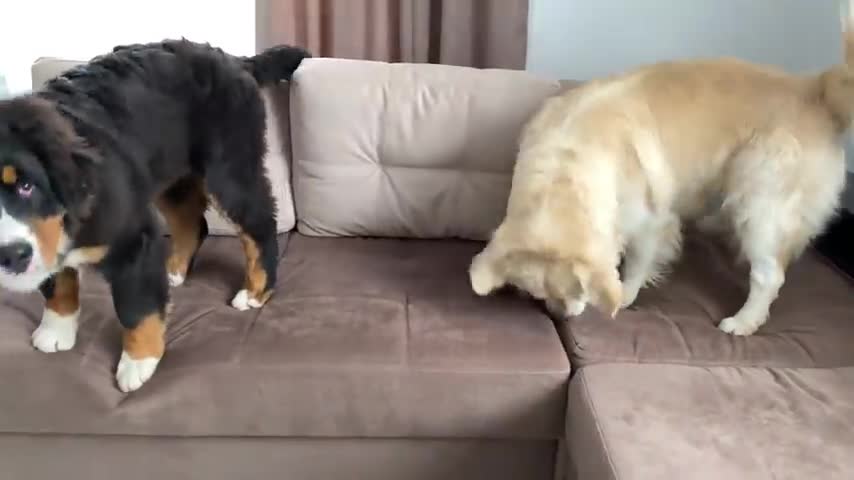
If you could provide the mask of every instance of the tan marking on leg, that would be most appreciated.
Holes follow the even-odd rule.
[[[69,268],[65,268],[54,276],[54,288],[52,296],[46,300],[46,308],[62,316],[69,316],[75,313],[79,310],[79,284],[78,273],[75,269]]]
[[[64,264],[74,267],[85,265],[90,265],[100,263],[107,254],[110,249],[106,246],[88,246],[73,249],[67,253],[64,259]]]
[[[167,271],[172,274],[186,276],[190,261],[200,244],[200,234],[202,218],[207,207],[207,198],[201,181],[198,181],[194,189],[180,203],[176,203],[162,196],[157,199],[156,204],[163,215],[170,232],[172,247],[171,253],[167,263]]]
[[[2,182],[7,185],[14,185],[17,181],[18,178],[16,169],[12,166],[4,166],[2,170]]]
[[[128,329],[123,332],[123,350],[131,358],[135,360],[146,358],[161,358],[165,350],[165,325],[163,317],[158,313],[145,316],[134,329]]]
[[[30,226],[37,240],[40,253],[45,265],[52,266],[56,260],[59,245],[63,232],[63,220],[61,216],[54,216],[52,217],[42,218],[33,220]]]
[[[254,239],[242,232],[239,236],[243,247],[246,258],[246,271],[244,283],[244,288],[250,295],[250,297],[263,304],[268,300],[272,293],[272,291],[267,290],[267,274],[263,267],[260,257],[260,250]]]

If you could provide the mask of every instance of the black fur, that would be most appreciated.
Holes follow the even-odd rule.
[[[112,287],[116,309],[122,325],[132,329],[144,315],[164,311],[169,297],[165,266],[169,246],[156,220],[152,200],[186,178],[203,178],[207,190],[227,214],[260,248],[270,290],[275,282],[276,243],[275,234],[275,206],[262,161],[265,150],[265,111],[258,86],[288,79],[308,53],[293,47],[276,47],[252,58],[234,57],[210,46],[181,40],[116,47],[113,52],[62,74],[34,94],[0,102],[0,161],[16,165],[38,189],[24,209],[40,208],[39,212],[25,212],[33,216],[64,215],[64,229],[75,247],[107,245],[109,254],[97,265]]]
[[[297,68],[302,59],[293,55],[293,47],[285,46],[277,46],[269,49],[253,57],[243,58],[244,67],[251,72],[256,81],[262,84],[270,83],[278,81],[282,79],[290,80],[292,74]],[[308,55],[306,51],[304,55]]]

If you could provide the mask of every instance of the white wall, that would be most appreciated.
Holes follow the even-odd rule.
[[[39,56],[53,56],[85,60],[108,51],[117,44],[139,43],[184,37],[194,41],[207,41],[236,55],[249,55],[255,51],[255,2],[251,0],[15,0],[3,1],[0,34],[0,71],[6,78],[10,92],[17,93],[31,89],[30,65]]]

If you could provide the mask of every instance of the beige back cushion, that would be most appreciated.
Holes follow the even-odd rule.
[[[505,211],[521,127],[547,97],[558,93],[562,84],[520,71],[479,69],[427,64],[400,64],[319,58],[304,61],[291,83],[291,123],[293,159],[293,181],[298,231],[314,236],[372,236],[485,239],[497,225]]]
[[[280,233],[291,230],[295,224],[295,219],[290,181],[289,149],[288,108],[289,97],[287,83],[279,87],[264,89],[264,97],[267,113],[267,142],[268,152],[264,160],[272,186],[274,196],[278,207],[277,228]],[[32,67],[33,88],[37,89],[47,81],[57,76],[66,70],[85,62],[44,57],[37,60]],[[212,235],[232,235],[236,233],[234,227],[215,210],[209,209],[205,214]]]

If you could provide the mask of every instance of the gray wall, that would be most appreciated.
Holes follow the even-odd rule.
[[[734,56],[752,61],[773,64],[797,73],[818,71],[841,60],[840,3],[836,0],[531,0],[529,21],[528,70],[552,77],[585,80],[616,72],[642,64],[663,60],[698,57]],[[849,148],[849,170],[854,171],[854,148]]]
[[[796,72],[818,70],[839,61],[841,57],[839,6],[836,0],[531,0],[528,69],[539,73],[568,78],[589,79],[644,63],[668,59],[730,55],[753,61],[775,64]]]

